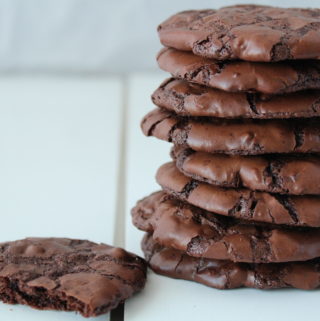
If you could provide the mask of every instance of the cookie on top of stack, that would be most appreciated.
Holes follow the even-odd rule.
[[[151,267],[155,272],[171,277],[191,280],[217,288],[234,288],[238,287],[271,288],[290,287],[312,289],[320,286],[320,59],[320,9],[275,8],[266,6],[240,5],[213,10],[187,11],[176,14],[161,24],[158,30],[163,47],[157,58],[160,68],[171,73],[172,77],[164,81],[151,97],[157,108],[144,117],[142,125],[143,134],[173,143],[171,152],[172,162],[162,165],[155,176],[162,189],[138,202],[132,211],[134,225],[147,233],[142,242],[142,248]]]

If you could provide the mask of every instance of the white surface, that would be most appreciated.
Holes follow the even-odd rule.
[[[161,321],[165,320],[172,321],[178,320],[191,321],[197,320],[242,321],[254,320],[259,321],[299,321],[303,320],[314,321],[319,321],[319,308],[318,304],[320,291],[281,290],[267,291],[262,291],[251,289],[242,289],[221,291],[188,281],[170,279],[156,275],[150,271],[148,281],[144,291],[126,303],[125,315],[127,320],[134,321]],[[152,104],[148,103],[150,94],[164,77],[148,77],[140,75],[131,78],[130,85],[131,92],[129,107],[129,115],[130,123],[127,135],[128,139],[127,170],[127,222],[126,245],[128,249],[140,253],[140,243],[143,233],[136,230],[132,225],[129,213],[130,209],[135,203],[139,199],[158,189],[154,177],[156,169],[167,159],[170,145],[154,138],[147,138],[142,135],[138,125],[143,114],[152,109]]]
[[[27,236],[62,236],[85,239],[112,244],[114,239],[116,206],[117,174],[121,103],[121,82],[115,78],[40,78],[36,79],[11,77],[13,78],[0,78],[0,189],[1,241],[18,239]],[[22,320],[26,321],[45,320],[79,320],[83,318],[72,313],[38,312],[26,307],[5,305],[0,304],[0,321]],[[105,320],[109,317],[103,316],[95,320]]]
[[[0,0],[0,71],[6,70],[15,71],[35,70],[40,71],[88,71],[95,72],[108,71],[114,72],[137,71],[145,69],[156,69],[155,56],[160,47],[156,29],[157,25],[171,15],[181,10],[210,8],[231,5],[237,3],[250,3],[288,6],[319,7],[319,0],[258,0],[254,1],[246,0],[160,0],[60,0]]]
[[[120,81],[104,79],[54,78],[48,79],[42,78],[36,79],[11,77],[0,79],[1,94],[0,99],[0,145],[1,155],[0,160],[1,194],[0,210],[3,225],[12,227],[1,231],[0,240],[14,239],[32,235],[37,236],[54,236],[86,237],[96,241],[112,243],[113,239],[118,155],[120,123],[121,86]]]
[[[3,321],[59,321],[86,321],[84,320],[93,321],[110,321],[110,314],[104,315],[99,317],[91,318],[84,319],[81,315],[69,312],[44,311],[37,311],[28,307],[22,306],[13,306],[5,304],[0,304],[0,320]]]

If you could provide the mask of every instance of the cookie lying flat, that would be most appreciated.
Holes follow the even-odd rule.
[[[143,119],[141,125],[143,131],[146,136],[154,136],[160,139],[190,148],[196,151],[202,151],[212,153],[221,153],[233,155],[255,155],[271,153],[305,153],[320,152],[320,118],[316,118],[301,120],[249,120],[251,119],[229,120],[204,118],[200,119],[183,117],[160,109],[155,109],[146,115]]]
[[[240,188],[244,187],[253,190],[260,190],[275,193],[299,195],[310,194],[320,195],[320,157],[313,155],[305,154],[281,156],[274,157],[273,155],[257,156],[232,156],[221,154],[213,154],[202,152],[196,152],[190,149],[173,147],[171,154],[175,161],[177,167],[183,174],[196,180],[223,187],[234,188]]]
[[[312,259],[320,256],[320,229],[290,229],[283,227],[266,225],[260,226],[246,223],[242,221],[217,215],[180,201],[161,192],[157,192],[138,202],[132,211],[134,225],[140,229],[153,234],[153,239],[163,246],[180,250],[191,256],[239,262],[254,262],[258,263],[303,261]]]
[[[141,245],[146,258],[152,270],[157,273],[169,277],[194,281],[214,288],[223,289],[229,289],[233,288],[246,287],[262,289],[285,288],[290,287],[308,290],[314,289],[320,286],[320,263],[319,259],[305,262],[300,262],[269,264],[258,264],[236,263],[227,261],[199,258],[192,257],[181,251],[170,248],[166,248],[156,243],[150,235],[145,235]]]
[[[184,116],[231,118],[250,118],[265,119],[282,118],[313,117],[320,116],[320,90],[306,91],[280,95],[266,95],[255,93],[232,93],[192,83],[182,80],[171,78],[164,81],[157,90],[153,93],[152,98],[153,102],[158,106],[174,112],[179,115]]]
[[[146,264],[143,259],[122,249],[83,240],[76,240],[60,238],[29,238],[13,242],[0,243],[0,300],[13,304],[20,303],[39,309],[49,309],[80,312],[84,317],[96,316],[107,312],[114,308],[121,302],[143,288],[146,280]]]
[[[239,61],[219,61],[196,56],[189,52],[176,50],[171,48],[164,48],[158,53],[157,60],[160,68],[171,73],[173,77],[182,79],[203,85],[231,92],[245,91],[266,93],[267,94],[279,94],[293,92],[308,89],[320,89],[320,61],[315,60],[299,61],[290,61],[275,63],[263,63]]]
[[[319,37],[320,27],[320,9],[280,8],[255,5],[235,5],[237,6],[224,7],[218,10],[191,10],[178,13],[163,22],[158,28],[160,39],[163,45],[183,50],[191,50],[197,55],[224,60],[235,59],[254,61],[275,61],[291,59],[320,59],[320,41]]]
[[[165,191],[174,196],[193,205],[217,214],[260,222],[298,226],[320,227],[320,196],[292,196],[277,194],[273,194],[245,189],[227,189],[200,182],[184,175],[177,169],[174,163],[168,163],[161,166],[158,170],[156,176],[157,181]]]

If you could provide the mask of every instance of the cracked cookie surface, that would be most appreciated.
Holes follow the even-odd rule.
[[[259,190],[274,193],[297,195],[305,195],[307,194],[320,195],[320,158],[316,155],[303,154],[295,155],[290,154],[278,156],[273,155],[253,156],[233,156],[221,154],[214,154],[202,152],[197,152],[187,148],[176,146],[171,150],[171,155],[175,162],[178,169],[185,175],[199,181],[222,187],[235,188],[247,188],[251,190]]]
[[[229,261],[191,257],[184,252],[171,248],[164,247],[155,242],[150,234],[146,234],[142,242],[142,248],[149,265],[154,272],[169,277],[188,280],[200,283],[214,288],[223,289],[228,289],[244,287],[263,289],[286,288],[290,287],[308,290],[314,289],[320,286],[320,263],[319,259],[303,262],[257,264],[237,263]]]
[[[193,10],[177,13],[159,25],[158,29],[160,40],[164,46],[190,51],[197,55],[222,60],[238,59],[252,61],[263,61],[267,62],[294,59],[320,59],[320,41],[319,37],[320,27],[320,9],[284,8],[254,5],[237,5],[235,6],[223,7],[218,10]]]
[[[182,251],[191,256],[238,262],[253,262],[258,263],[303,261],[312,259],[320,256],[320,236],[319,229],[303,228],[288,228],[283,226],[250,224],[245,221],[230,217],[221,216],[183,202],[163,192],[156,192],[138,202],[132,211],[133,224],[138,228],[152,234],[153,239],[162,246],[176,249]]]
[[[226,216],[238,218],[251,221],[296,226],[320,227],[320,196],[310,195],[301,196],[277,194],[250,190],[242,188],[234,189],[228,189],[201,182],[186,176],[180,172],[173,162],[162,165],[158,170],[156,176],[156,180],[166,192],[176,197],[193,205],[214,213]]]
[[[107,312],[114,308],[120,303],[144,287],[146,276],[146,264],[143,259],[122,249],[103,244],[97,244],[89,241],[61,238],[28,238],[19,241],[0,243],[0,300],[6,303],[17,304],[25,304],[38,309],[48,309],[68,311],[76,311],[87,317],[99,315]]]
[[[163,140],[199,151],[214,153],[221,153],[233,155],[256,155],[274,153],[320,153],[320,118],[314,118],[303,120],[253,120],[249,119],[231,120],[227,120],[204,117],[202,118],[177,116],[176,114],[160,109],[155,109],[146,115],[143,119],[141,125],[143,131],[146,136],[153,136]]]
[[[229,92],[237,92],[241,91],[250,92],[259,92],[267,94],[280,94],[294,92],[307,89],[320,89],[320,60],[287,61],[275,63],[263,63],[240,61],[220,61],[196,56],[189,52],[176,50],[171,48],[164,48],[158,53],[157,60],[160,68],[171,73],[174,78],[183,79],[187,81],[223,90]]]
[[[316,117],[320,116],[320,90],[313,90],[281,95],[270,95],[255,93],[232,93],[192,83],[179,79],[170,78],[165,80],[153,94],[152,97],[153,103],[158,106],[174,112],[178,115],[184,116],[207,117],[232,118],[254,118],[261,119],[311,117]]]

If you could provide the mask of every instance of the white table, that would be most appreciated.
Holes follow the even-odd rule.
[[[163,72],[155,75],[139,74],[122,77],[10,77],[0,77],[0,149],[2,154],[0,158],[0,214],[3,229],[0,236],[0,241],[12,240],[29,236],[63,236],[88,239],[117,245],[140,254],[140,241],[143,234],[131,225],[130,210],[137,200],[158,189],[154,176],[157,168],[169,158],[170,144],[142,135],[139,124],[143,115],[153,108],[150,98],[152,92],[166,76]],[[145,290],[126,302],[124,320],[137,321],[183,320],[188,321],[211,319],[222,321],[241,320],[270,321],[312,321],[319,320],[319,310],[318,306],[319,290],[310,292],[295,290],[262,291],[247,289],[220,291],[187,281],[169,279],[150,272]],[[49,311],[39,312],[26,307],[0,304],[0,321],[21,320],[25,321],[82,320],[81,315]],[[94,318],[98,321],[110,319],[108,315]]]

